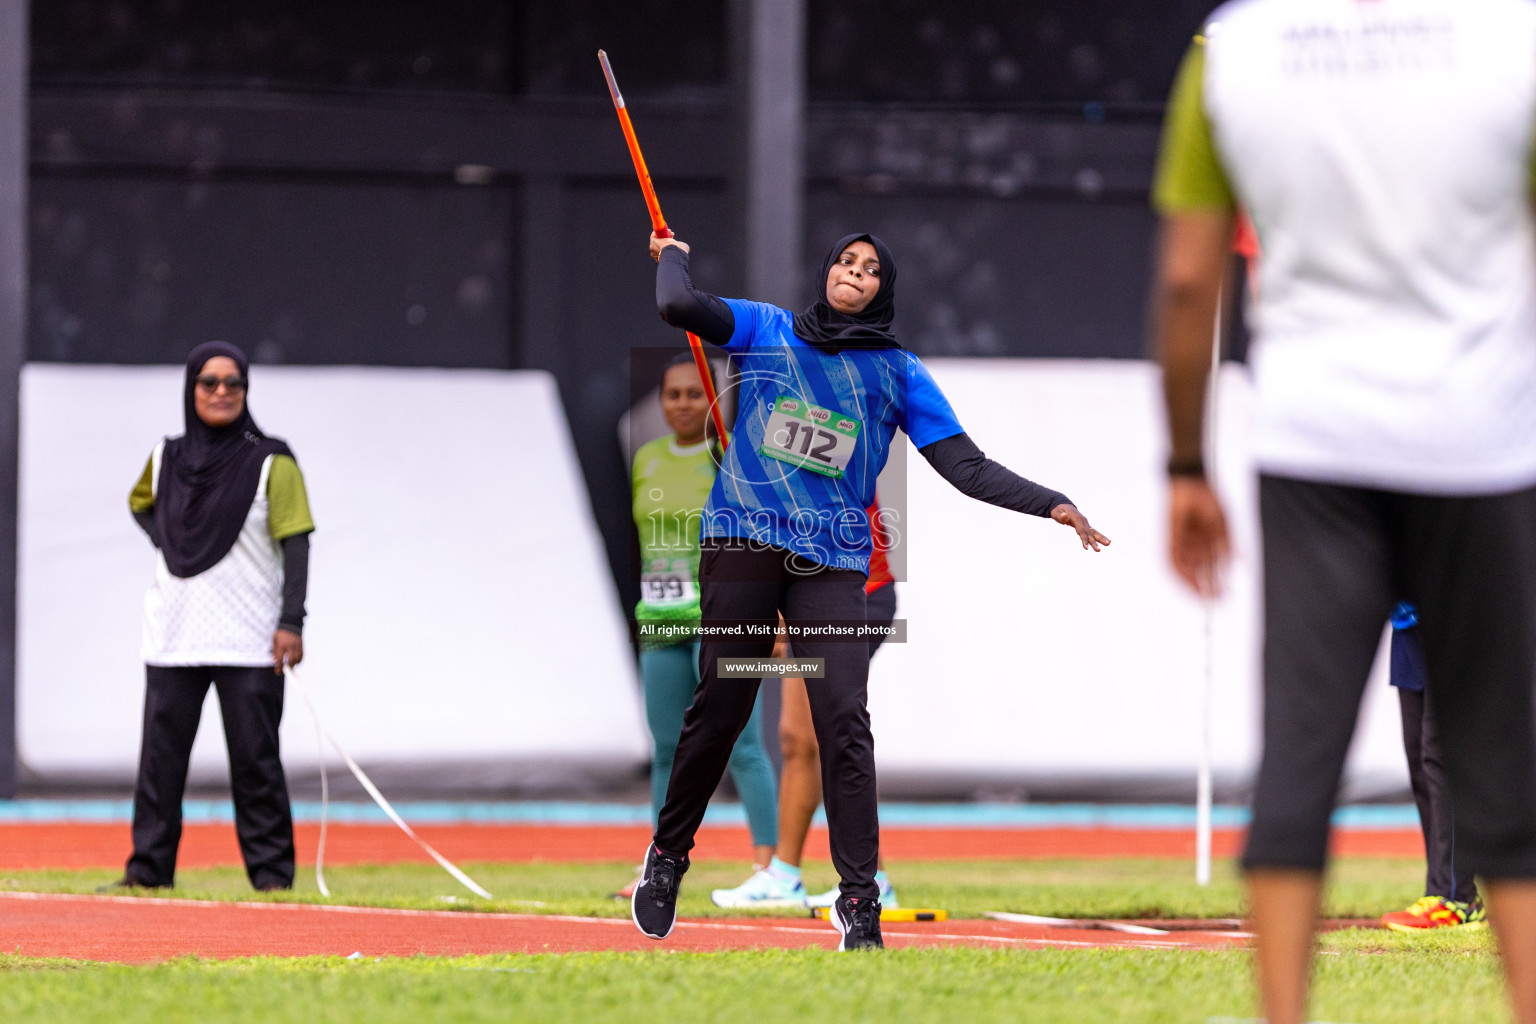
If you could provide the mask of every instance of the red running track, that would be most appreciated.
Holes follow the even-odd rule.
[[[1011,859],[1194,858],[1194,836],[1192,830],[1080,828],[995,828],[989,829],[883,828],[882,853],[893,861],[994,858]],[[648,828],[632,826],[487,825],[421,826],[416,832],[450,859],[463,862],[552,862],[639,861],[649,837]],[[128,824],[0,824],[0,870],[115,868],[124,864],[131,847]],[[326,843],[328,864],[429,862],[428,856],[392,825],[331,825]],[[1335,830],[1333,850],[1338,856],[1424,857],[1418,830]],[[233,826],[198,824],[185,827],[178,864],[185,868],[240,864]],[[701,829],[694,856],[699,859],[748,860],[750,839],[744,826]],[[318,825],[299,825],[296,832],[299,861],[312,861],[318,837]],[[1216,830],[1212,848],[1216,857],[1234,856],[1240,847],[1240,830]],[[829,860],[826,830],[814,829],[807,841],[807,857]]]
[[[0,950],[31,956],[146,963],[188,954],[207,957],[337,955],[391,956],[610,950],[708,951],[767,948],[836,948],[837,936],[826,923],[799,919],[685,920],[664,944],[640,936],[629,921],[561,916],[401,910],[266,903],[239,904],[146,898],[0,892]],[[1194,839],[1188,831],[1103,829],[887,829],[882,832],[883,851],[893,860],[992,858],[1049,859],[1136,857],[1194,857]],[[645,827],[470,825],[422,827],[418,832],[447,856],[463,862],[636,861],[649,836]],[[956,945],[1028,949],[1114,945],[1149,948],[1233,947],[1248,938],[1241,932],[1186,930],[1157,936],[990,921],[954,921],[930,924],[889,924],[883,931],[890,946]],[[118,868],[130,849],[127,824],[0,825],[0,871],[55,868]],[[329,833],[327,859],[332,864],[424,862],[428,857],[391,825],[339,825]],[[191,825],[184,832],[180,860],[183,868],[239,864],[232,825]],[[1418,831],[1361,831],[1335,833],[1335,850],[1339,855],[1423,857]],[[744,860],[750,842],[744,827],[703,829],[695,856]],[[312,859],[319,828],[301,825],[296,836],[301,860]],[[1236,852],[1240,833],[1225,829],[1214,836],[1217,856]],[[806,846],[808,856],[826,859],[826,832],[817,829]]]
[[[515,953],[564,953],[602,950],[707,952],[775,948],[836,948],[838,937],[828,923],[806,919],[682,920],[669,938],[661,943],[642,937],[629,920],[562,916],[399,910],[269,903],[228,903],[150,898],[0,892],[0,949],[20,955],[148,964],[186,955],[222,959],[246,956],[343,956],[386,957]],[[1026,949],[1104,947],[1163,948],[1242,948],[1250,936],[1238,931],[1181,931],[1160,935],[1131,935],[1111,931],[967,920],[920,924],[887,924],[881,931],[888,947],[953,946]]]

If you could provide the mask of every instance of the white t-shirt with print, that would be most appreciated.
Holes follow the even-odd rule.
[[[1207,24],[1203,100],[1212,138],[1237,200],[1253,219],[1261,248],[1251,362],[1258,393],[1257,460],[1262,471],[1293,477],[1434,494],[1500,493],[1536,484],[1536,225],[1531,212],[1532,149],[1536,126],[1536,2],[1516,0],[1238,0],[1218,9]]]

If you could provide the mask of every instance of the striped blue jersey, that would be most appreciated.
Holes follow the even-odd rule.
[[[963,432],[948,402],[918,357],[900,348],[846,349],[834,356],[794,335],[792,313],[774,305],[724,298],[735,318],[735,331],[725,347],[739,370],[738,412],[731,443],[706,505],[702,536],[748,539],[789,550],[820,564],[867,573],[872,544],[866,508],[875,500],[876,482],[898,427],[920,448]]]

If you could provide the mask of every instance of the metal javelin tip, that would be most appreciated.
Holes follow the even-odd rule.
[[[613,102],[617,108],[621,109],[625,107],[625,103],[617,85],[616,79],[612,71],[610,63],[604,50],[600,49],[598,54]]]

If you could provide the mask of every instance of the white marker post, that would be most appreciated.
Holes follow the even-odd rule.
[[[1211,879],[1212,809],[1212,733],[1215,663],[1214,626],[1215,598],[1207,595],[1203,600],[1204,636],[1204,669],[1200,707],[1200,735],[1197,772],[1196,873],[1197,886],[1208,886]],[[1221,357],[1222,292],[1219,291],[1213,333],[1211,365],[1206,396],[1204,449],[1207,454],[1207,478],[1215,489],[1217,433],[1215,426],[1218,405],[1217,396]]]

